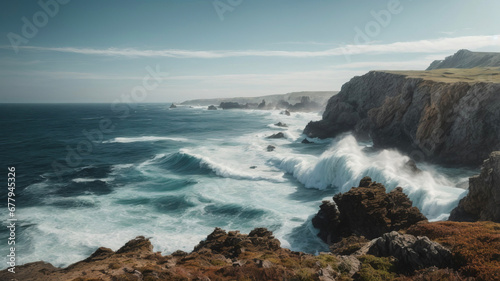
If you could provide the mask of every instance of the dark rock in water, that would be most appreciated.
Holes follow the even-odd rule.
[[[288,108],[289,111],[314,111],[319,110],[321,109],[321,105],[313,101],[311,101],[310,97],[306,96],[302,96],[300,102],[293,105],[289,105]]]
[[[171,108],[177,108],[177,107],[173,102],[169,108],[173,109]]]
[[[469,192],[467,196],[461,199],[457,207],[450,214],[449,220],[454,221],[489,221],[500,222],[500,151],[497,151],[490,154],[490,157],[484,161],[480,174],[469,178]]]
[[[400,234],[395,231],[393,231],[385,234],[371,242],[367,253],[379,257],[387,257],[391,256],[395,257],[400,268],[401,268],[408,272],[434,266],[440,268],[452,267],[452,253],[441,245],[439,243],[431,241],[428,237],[422,236],[417,237],[407,234]]]
[[[208,110],[217,110],[217,107],[213,105],[209,105],[211,106],[208,106]]]
[[[276,106],[277,109],[285,109],[289,107],[290,106],[289,102],[288,102],[284,100],[280,100],[280,102],[279,100]]]
[[[251,166],[250,169],[256,169],[258,167],[256,166]]]
[[[287,110],[283,111],[279,113],[285,115],[290,116],[291,115],[289,111]]]
[[[315,143],[310,141],[307,139],[307,138],[304,138],[301,143],[306,144]]]
[[[267,151],[270,152],[274,151],[276,147],[272,145],[268,145],[267,147]]]
[[[285,137],[284,133],[280,132],[278,133],[277,133],[267,137],[267,138],[274,139],[285,138]]]
[[[258,104],[256,103],[246,103],[246,104],[241,106],[241,108],[248,109],[254,109],[258,107]]]
[[[396,188],[387,194],[384,185],[372,181],[370,177],[365,177],[360,182],[359,187],[354,187],[349,191],[343,194],[341,193],[333,197],[334,202],[326,201],[320,206],[320,210],[312,220],[313,226],[320,230],[319,236],[324,242],[331,243],[340,241],[342,237],[347,237],[353,235],[363,236],[369,239],[378,237],[385,233],[395,230],[405,229],[420,221],[426,221],[426,217],[422,214],[418,208],[412,207],[412,203],[409,199],[403,192],[401,187]]]
[[[417,166],[414,160],[408,160],[404,165],[404,169],[412,173],[417,174],[423,172]]]
[[[279,123],[274,124],[275,126],[282,127],[288,127],[287,124],[281,122],[277,122]]]
[[[266,103],[264,99],[263,99],[261,103],[256,107],[259,109],[265,109],[266,105]]]
[[[221,102],[219,106],[220,108],[225,109],[238,109],[245,108],[245,106],[240,104],[236,102]]]

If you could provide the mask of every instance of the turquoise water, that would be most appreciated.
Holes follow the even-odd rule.
[[[302,130],[309,121],[322,118],[318,113],[296,113],[291,116],[280,115],[278,111],[223,110],[209,111],[204,108],[179,107],[171,110],[164,104],[139,104],[125,116],[115,113],[109,104],[76,105],[62,104],[58,105],[0,105],[1,123],[5,133],[1,138],[1,157],[3,166],[16,166],[16,213],[18,220],[16,251],[20,263],[43,260],[58,266],[65,266],[84,258],[101,246],[117,249],[136,235],[150,236],[156,251],[167,253],[180,249],[188,252],[216,227],[247,232],[256,227],[266,227],[273,231],[284,247],[312,253],[329,249],[315,236],[316,231],[311,225],[311,217],[317,212],[320,202],[355,185],[366,175],[386,184],[389,190],[400,185],[420,209],[431,219],[444,219],[466,191],[455,187],[475,171],[451,169],[418,163],[425,172],[418,176],[401,173],[401,167],[409,158],[392,150],[373,151],[368,143],[359,143],[350,135],[306,145],[302,143]],[[285,132],[286,139],[266,139],[270,134]],[[8,233],[5,227],[0,233],[2,240],[7,241]],[[288,128],[275,127],[276,122],[288,123]],[[1,243],[0,252],[7,253],[7,243]],[[276,151],[268,152],[267,145],[276,145]],[[7,210],[1,214],[7,219]],[[7,194],[1,194],[3,202]]]

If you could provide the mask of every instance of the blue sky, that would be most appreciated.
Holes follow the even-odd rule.
[[[459,0],[430,1],[392,0],[309,0],[194,0],[148,1],[46,0],[34,1],[10,0],[0,2],[0,102],[111,102],[141,86],[152,69],[161,73],[161,78],[152,81],[143,102],[177,102],[189,99],[238,96],[251,96],[313,90],[337,90],[352,77],[374,69],[424,69],[435,59],[441,59],[463,48],[478,51],[499,51],[500,1],[482,0],[473,1]]]

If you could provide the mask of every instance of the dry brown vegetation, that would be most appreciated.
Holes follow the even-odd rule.
[[[500,83],[500,68],[492,67],[484,67],[486,68],[476,67],[478,68],[462,69],[457,68],[447,69],[439,69],[424,71],[381,71],[384,72],[408,76],[410,78],[422,78],[422,79],[448,83],[463,82],[472,83],[483,82]]]
[[[491,222],[476,222],[472,223],[460,222],[434,222],[432,223],[418,224],[410,228],[407,232],[414,235],[426,236],[435,241],[449,248],[453,254],[456,269],[462,274],[466,276],[476,277],[480,280],[500,280],[500,224]]]

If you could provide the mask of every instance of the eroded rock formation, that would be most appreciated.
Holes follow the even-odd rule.
[[[449,220],[454,221],[489,221],[500,222],[500,151],[492,152],[488,159],[484,161],[480,174],[469,178],[469,190],[467,196],[460,201],[458,206],[451,212]]]
[[[440,268],[445,268],[453,266],[451,251],[436,242],[431,241],[428,237],[422,236],[417,237],[409,234],[401,234],[395,231],[383,235],[379,238],[373,240],[368,247],[367,254],[373,255],[379,257],[395,257],[400,268],[410,272],[433,266]]]
[[[426,217],[422,214],[418,208],[412,207],[412,203],[407,196],[403,193],[402,188],[398,187],[387,194],[384,185],[372,181],[370,177],[365,177],[360,182],[359,187],[354,187],[349,191],[345,193],[341,193],[333,197],[334,202],[328,201],[324,201],[319,211],[312,221],[313,225],[320,230],[319,237],[324,241],[328,243],[337,242],[343,237],[347,237],[352,235],[363,236],[369,239],[373,239],[391,231],[405,229],[418,222],[422,221],[426,221]]]
[[[308,136],[322,138],[333,137],[344,132],[351,131],[359,138],[372,138],[375,147],[390,147],[405,151],[418,160],[426,159],[443,163],[462,164],[479,164],[494,150],[500,150],[500,71],[491,69],[438,69],[430,71],[396,71],[390,72],[372,71],[362,76],[355,77],[342,86],[341,92],[330,99],[321,120],[309,123],[303,132]]]

